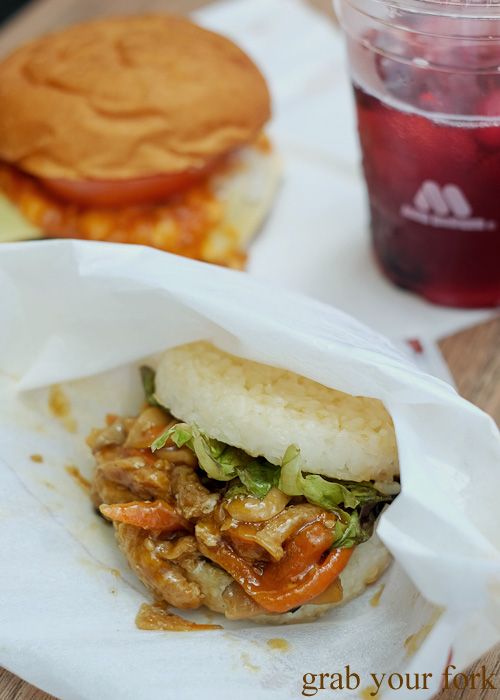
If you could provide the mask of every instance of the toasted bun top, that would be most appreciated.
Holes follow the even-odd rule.
[[[199,27],[184,18],[164,15],[150,15],[106,19],[76,26],[39,39],[19,49],[0,64],[0,158],[40,177],[76,179],[124,179],[163,173],[171,173],[199,167],[215,156],[253,140],[270,116],[269,94],[264,78],[248,56],[228,39]]]
[[[390,416],[380,400],[352,396],[329,388],[294,373],[232,356],[204,341],[169,349],[162,357],[156,376],[156,397],[176,417],[188,423],[195,423],[209,435],[226,443],[243,449],[252,456],[263,456],[272,463],[279,464],[287,448],[293,443],[299,447],[308,471],[330,477],[356,481],[369,480],[390,482],[399,471],[398,457],[394,427]]]

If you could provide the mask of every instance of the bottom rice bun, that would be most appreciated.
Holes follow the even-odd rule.
[[[310,620],[362,593],[367,584],[374,583],[388,565],[391,557],[375,533],[377,518],[399,491],[397,447],[392,420],[380,400],[347,395],[290,372],[234,357],[203,341],[166,351],[156,373],[148,367],[141,368],[146,399],[138,418],[108,416],[106,428],[93,430],[88,440],[97,462],[93,483],[93,499],[103,515],[113,522],[120,547],[134,572],[158,601],[155,607],[144,606],[136,622],[143,629],[197,629],[210,627],[183,620],[165,609],[165,603],[184,610],[205,606],[232,619],[251,619],[256,622],[283,624]]]

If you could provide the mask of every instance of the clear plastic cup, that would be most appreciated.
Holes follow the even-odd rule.
[[[337,11],[346,35],[349,60],[356,101],[359,133],[370,206],[372,239],[376,258],[383,272],[397,285],[414,291],[433,302],[450,306],[479,307],[500,305],[500,0],[455,0],[337,0]]]

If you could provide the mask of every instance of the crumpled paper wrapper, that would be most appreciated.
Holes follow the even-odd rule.
[[[459,670],[500,639],[500,517],[498,508],[500,450],[498,429],[487,415],[458,396],[450,385],[424,373],[380,336],[336,309],[246,275],[139,247],[70,241],[5,244],[0,254],[0,329],[0,445],[1,505],[0,664],[62,700],[194,698],[302,697],[305,674],[343,673],[342,697],[356,698],[385,673],[428,673],[427,690],[398,690],[398,698],[429,698],[438,689],[443,669],[449,659]],[[130,571],[117,546],[111,529],[94,511],[86,495],[65,467],[76,467],[89,479],[93,461],[84,440],[91,427],[102,425],[107,412],[132,414],[140,405],[142,394],[137,368],[143,359],[174,345],[205,338],[228,352],[296,372],[341,391],[382,399],[394,419],[401,463],[402,492],[382,517],[378,532],[397,560],[380,581],[351,603],[310,624],[275,627],[230,622],[202,610],[185,613],[192,620],[222,622],[222,631],[178,633],[139,631],[134,624],[136,612],[149,595]],[[308,684],[321,695],[318,675]],[[345,689],[347,665],[353,677]]]

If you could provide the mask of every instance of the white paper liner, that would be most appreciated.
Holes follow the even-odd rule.
[[[491,418],[458,396],[450,385],[424,373],[380,336],[335,309],[249,276],[140,247],[72,241],[7,244],[0,253],[0,331],[0,425],[2,501],[1,505],[0,664],[62,700],[189,698],[301,697],[304,673],[345,673],[345,665],[360,676],[360,688],[342,691],[342,697],[359,697],[359,690],[373,684],[370,673],[410,672],[432,673],[427,690],[398,690],[398,697],[431,697],[452,649],[454,665],[461,669],[499,639],[500,597],[499,434]],[[399,562],[363,596],[313,623],[286,627],[262,627],[249,622],[232,623],[216,616],[224,631],[180,633],[143,632],[134,627],[136,611],[149,595],[129,570],[109,528],[94,512],[87,498],[63,467],[74,464],[89,478],[93,463],[84,439],[91,427],[103,424],[105,413],[134,413],[142,400],[137,367],[142,359],[173,345],[204,338],[237,355],[288,369],[342,391],[382,399],[393,417],[399,446],[403,492],[382,518],[379,533]],[[78,432],[72,433],[48,410],[49,385],[58,382],[67,396]],[[292,648],[281,654],[268,648],[270,638],[286,639]],[[369,604],[382,582],[385,586],[377,608]],[[206,622],[206,614],[195,610],[185,616]],[[43,456],[41,464],[29,459],[35,453]],[[439,617],[435,604],[446,608]]]

